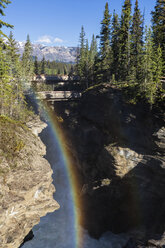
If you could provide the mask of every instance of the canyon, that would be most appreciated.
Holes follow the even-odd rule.
[[[54,102],[50,107],[52,114],[56,116],[65,138],[64,144],[76,170],[79,183],[77,195],[81,204],[76,207],[81,209],[82,218],[78,228],[82,229],[83,242],[78,247],[86,248],[90,247],[101,248],[117,247],[126,248],[164,247],[165,241],[165,216],[164,212],[165,206],[165,129],[164,125],[165,117],[162,106],[156,106],[151,109],[149,105],[142,102],[132,103],[125,96],[123,91],[107,84],[100,84],[83,92],[81,98],[77,101]],[[46,126],[45,122],[41,122],[37,117],[27,123],[28,130],[21,126],[13,129],[17,137],[23,138],[25,145],[21,147],[17,158],[17,166],[9,166],[4,158],[1,180],[1,205],[0,218],[1,222],[0,235],[1,247],[7,248],[20,246],[26,236],[33,228],[34,238],[22,246],[26,248],[51,247],[55,244],[59,248],[66,247],[73,248],[74,235],[71,231],[73,226],[73,217],[70,194],[68,183],[68,177],[65,171],[62,156],[58,147],[58,142],[53,137],[50,125]],[[57,191],[54,196],[58,203],[53,199],[54,187],[52,183],[52,174],[54,170],[53,179]],[[44,217],[40,222],[40,217],[46,215],[49,211],[53,213]],[[36,136],[40,133],[41,140]],[[60,210],[53,212],[59,208],[60,203]]]
[[[55,110],[63,119],[62,127],[67,137],[68,142],[67,146],[77,167],[81,182],[80,197],[84,203],[82,213],[84,217],[82,225],[88,230],[91,236],[98,238],[105,232],[110,231],[115,234],[124,233],[128,234],[130,239],[126,247],[164,247],[165,241],[165,217],[164,213],[165,205],[165,149],[165,130],[164,125],[165,117],[162,108],[156,108],[151,110],[149,105],[142,102],[132,104],[124,96],[123,91],[107,84],[103,84],[94,87],[84,92],[80,101],[76,103],[62,104],[55,103]]]

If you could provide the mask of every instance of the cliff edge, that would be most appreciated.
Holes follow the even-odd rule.
[[[53,194],[55,191],[54,185],[52,183],[52,170],[48,162],[42,157],[47,153],[44,145],[36,134],[40,132],[45,126],[38,118],[32,120],[26,126],[22,124],[1,116],[0,119],[0,248],[16,248],[20,246],[26,235],[30,232],[34,225],[38,224],[40,220],[40,217],[45,216],[48,212],[52,212],[59,208],[58,203],[53,198]]]

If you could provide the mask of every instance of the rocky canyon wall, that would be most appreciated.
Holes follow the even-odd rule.
[[[63,126],[69,141],[67,145],[74,159],[82,181],[82,186],[79,197],[84,200],[83,209],[84,220],[83,224],[89,231],[92,236],[98,237],[103,233],[109,230],[115,233],[127,232],[134,241],[130,247],[152,247],[151,243],[160,245],[165,243],[164,237],[165,227],[165,165],[165,141],[164,114],[161,109],[156,109],[150,110],[149,106],[143,103],[132,104],[126,101],[121,90],[113,88],[105,84],[93,88],[85,92],[80,102],[67,104],[60,109],[60,106],[55,105],[55,109],[58,110],[64,120]],[[136,246],[141,243],[144,246]]]
[[[30,232],[34,225],[38,224],[40,220],[40,217],[45,216],[48,212],[52,212],[59,208],[58,203],[53,199],[53,195],[55,189],[52,183],[52,170],[48,162],[43,157],[46,153],[46,148],[37,135],[46,125],[37,118],[34,119],[27,123],[27,126],[20,124],[4,118],[1,118],[0,123],[0,200],[0,248],[18,248],[23,241],[26,235]]]

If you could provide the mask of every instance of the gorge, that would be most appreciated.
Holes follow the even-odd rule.
[[[147,106],[140,103],[134,104],[125,99],[122,91],[105,84],[91,88],[83,93],[82,99],[77,102],[70,102],[54,103],[54,107],[56,114],[59,118],[61,128],[65,134],[66,139],[64,141],[66,147],[78,172],[80,184],[78,196],[81,200],[81,215],[83,216],[81,224],[85,229],[81,228],[82,243],[79,242],[79,247],[144,247],[163,247],[164,243],[164,205],[164,150],[165,144],[164,121],[164,114],[161,108],[151,111]],[[68,210],[68,217],[62,215],[58,225],[58,211],[55,213],[54,222],[51,222],[53,217],[45,217],[38,227],[36,227],[36,238],[23,246],[28,248],[35,247],[39,247],[43,244],[50,248],[55,244],[59,247],[74,247],[74,234],[66,237],[67,230],[64,235],[65,228],[62,228],[62,239],[58,240],[56,236],[51,233],[58,233],[59,226],[67,228],[65,220],[71,217]],[[63,168],[59,159],[57,164],[55,164],[55,174],[57,178],[55,181],[56,189],[60,186],[58,178],[62,178],[61,189],[59,188],[59,202],[62,208],[66,205],[68,205],[66,196],[60,203],[61,195],[65,194],[67,186],[64,190],[64,182]],[[47,156],[48,161],[54,164],[57,158],[57,154],[53,152],[53,144],[50,145],[52,137],[51,131],[45,130],[45,135],[43,134],[43,141],[47,143],[47,149],[50,150]],[[88,232],[92,237],[88,236]],[[73,223],[73,218],[70,224]],[[43,239],[43,232],[45,236]]]
[[[104,13],[100,13],[104,1],[96,0],[93,5],[92,1],[46,1],[15,1],[6,9],[12,0],[0,0],[0,193],[0,248],[161,248],[165,248],[165,101],[165,19],[163,14],[165,10],[165,0],[140,0],[105,1]],[[144,15],[145,6],[149,16]],[[14,33],[6,30],[15,28]],[[79,39],[77,35],[81,25]],[[10,17],[6,20],[5,14]]]
[[[43,123],[38,118],[30,120],[27,125],[35,135],[21,127],[14,129],[17,137],[24,137],[25,147],[18,156],[24,158],[21,164],[11,168],[10,173],[3,172],[1,183],[3,193],[1,199],[1,237],[1,247],[19,247],[27,234],[33,227],[34,238],[20,246],[26,248],[51,248],[55,247],[64,248],[72,248],[76,247],[83,248],[111,248],[164,247],[165,216],[164,211],[165,203],[164,194],[165,187],[164,150],[165,146],[164,115],[162,107],[150,110],[148,106],[140,103],[132,104],[125,98],[123,90],[118,89],[107,84],[100,84],[83,92],[82,97],[77,101],[70,101],[54,102],[54,106],[40,105],[41,112],[46,106],[47,112],[45,119],[47,124]],[[69,173],[66,160],[70,157],[71,162],[75,169],[79,184],[75,185],[71,184],[70,177],[73,171]],[[55,202],[52,197],[54,190],[49,163],[53,171],[53,182],[56,188]],[[77,203],[73,197],[74,187],[77,187],[76,191]],[[53,212],[42,218],[38,226],[39,218],[49,212]],[[61,139],[58,133],[60,129],[65,138]],[[75,213],[81,214],[79,224]],[[64,156],[63,146],[67,151],[68,157]],[[59,128],[53,125],[57,120]],[[40,132],[41,142],[37,136]],[[25,166],[26,162],[26,157],[28,166]],[[4,160],[4,170],[6,165]]]

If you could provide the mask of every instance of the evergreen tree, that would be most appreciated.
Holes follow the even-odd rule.
[[[8,27],[13,27],[13,26],[0,20],[0,114],[11,116],[13,113],[13,107],[15,106],[14,99],[15,99],[14,84],[12,78],[13,68],[14,67],[10,68],[11,64],[11,59],[8,55],[9,51],[9,46],[5,45],[3,41],[3,36],[7,37],[1,30],[1,29],[3,26]],[[11,2],[6,0],[1,0],[0,3],[0,14],[1,16],[5,16],[3,9],[7,7],[5,6]]]
[[[11,32],[5,45],[2,38],[4,35],[7,39],[7,36],[3,34],[0,30],[0,113],[1,114],[8,116],[15,119],[24,120],[26,116],[27,111],[25,102],[24,100],[23,89],[21,81],[22,74],[21,69],[20,61],[18,53],[17,45],[12,33],[13,32]],[[11,2],[7,0],[3,0],[1,1],[0,2],[0,14],[4,16],[3,8],[5,8],[7,4]],[[12,26],[8,24],[1,21],[0,22],[0,29],[3,27],[4,26],[8,27],[12,27]]]
[[[72,64],[68,75],[70,79],[74,74],[74,68]]]
[[[84,74],[84,79],[86,84],[86,88],[88,88],[89,84],[88,86],[89,82],[89,44],[87,39],[86,38],[85,53],[85,59]]]
[[[161,78],[163,75],[163,71],[164,65],[162,55],[162,50],[160,46],[160,44],[156,50],[155,54],[153,58],[153,77],[156,87],[157,92],[162,90],[161,79]]]
[[[90,47],[88,60],[89,66],[89,79],[91,82],[92,84],[94,80],[94,66],[97,53],[97,42],[95,37],[93,33],[91,44]]]
[[[140,12],[140,10],[138,4],[138,0],[136,0],[135,5],[134,11],[132,24],[131,29],[131,61],[130,70],[131,74],[130,76],[132,81],[134,81],[141,82],[142,78],[142,69],[143,71],[142,65],[143,47],[143,18]]]
[[[67,75],[68,73],[66,65],[64,65],[64,75]]]
[[[46,63],[44,55],[43,58],[41,62],[41,74],[45,74],[46,70]]]
[[[160,44],[160,46],[162,50],[162,53],[163,61],[165,61],[165,0],[157,0],[156,3],[155,9],[152,13],[152,19],[153,37],[155,47],[158,48]]]
[[[118,18],[118,16],[115,12],[115,10],[113,14],[112,25],[112,36],[111,40],[112,56],[112,60],[111,71],[112,77],[114,80],[118,80],[119,78],[119,69],[118,71],[119,63],[119,34],[120,26]]]
[[[106,82],[110,80],[110,62],[111,64],[110,57],[111,53],[110,44],[110,22],[111,16],[109,13],[108,1],[105,6],[104,16],[102,21],[101,24],[100,41],[100,62],[101,74],[102,82]]]
[[[61,75],[61,72],[60,68],[58,68],[57,75]]]
[[[7,7],[5,6],[11,3],[11,1],[7,0],[0,0],[0,14],[1,16],[5,16],[4,9]],[[8,27],[13,28],[13,26],[1,20],[0,21],[0,37],[4,36],[7,37],[2,31],[2,29],[1,31],[2,27]],[[1,41],[2,43],[2,40]]]
[[[145,44],[144,51],[145,53],[143,59],[144,59],[143,66],[144,67],[143,74],[143,82],[141,90],[143,94],[144,91],[145,96],[150,104],[152,105],[154,103],[156,91],[156,84],[154,83],[153,76],[153,55],[154,57],[153,44],[152,33],[150,27],[148,30],[146,27]]]
[[[120,28],[120,59],[119,69],[120,71],[120,79],[121,81],[125,81],[128,80],[130,71],[130,34],[131,16],[131,1],[129,0],[125,0],[122,9],[121,19]]]
[[[10,67],[11,75],[18,80],[19,77],[20,79],[20,65],[19,56],[18,52],[17,43],[13,36],[13,34],[14,33],[10,32],[7,43],[7,49],[6,49],[9,61]]]
[[[39,67],[38,60],[37,56],[35,56],[34,67],[34,71],[35,75],[39,75]]]
[[[85,51],[86,53],[85,48],[85,35],[84,28],[82,25],[80,36],[80,45],[79,52],[77,60],[77,65],[78,75],[80,76],[80,80],[83,81],[84,79],[85,63]]]
[[[25,44],[24,50],[22,58],[22,78],[25,83],[30,83],[32,79],[33,73],[33,65],[32,50],[32,46],[31,44],[29,35],[27,35],[27,40]]]

